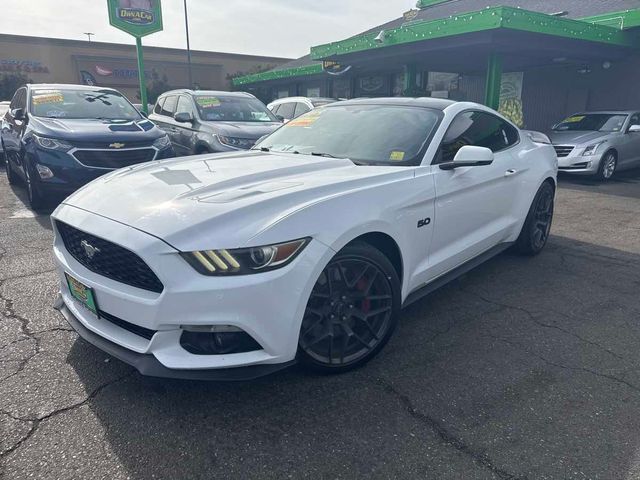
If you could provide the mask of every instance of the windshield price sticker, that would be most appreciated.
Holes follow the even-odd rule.
[[[581,121],[586,117],[584,116],[573,116],[566,119],[564,123],[576,123]]]
[[[220,99],[216,97],[198,97],[196,101],[197,101],[198,105],[204,108],[215,107],[217,107],[221,105]]]
[[[317,110],[302,116],[290,121],[286,126],[306,127],[310,127],[316,122],[323,112],[319,110]]]
[[[403,161],[405,156],[405,152],[403,151],[392,151],[389,159],[392,161]]]
[[[38,92],[33,98],[33,105],[51,104],[64,103],[64,95],[59,91],[48,91],[46,92]]]

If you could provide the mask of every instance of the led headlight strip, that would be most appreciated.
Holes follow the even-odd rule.
[[[215,250],[206,250],[182,253],[183,258],[200,273],[209,276],[244,275],[268,271],[283,267],[293,261],[309,242],[309,237],[285,243],[265,246],[229,250],[225,249]]]

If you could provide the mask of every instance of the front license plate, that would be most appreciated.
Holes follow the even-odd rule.
[[[89,310],[97,316],[99,316],[94,292],[92,288],[86,286],[74,278],[70,274],[65,273],[68,285],[71,295]]]

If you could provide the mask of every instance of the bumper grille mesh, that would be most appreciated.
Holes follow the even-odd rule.
[[[555,150],[558,157],[565,157],[569,156],[574,149],[576,147],[570,146],[560,146],[554,145]]]
[[[142,259],[134,253],[113,243],[77,229],[62,222],[56,221],[56,227],[68,252],[81,264],[90,271],[125,284],[156,293],[161,293],[164,287],[160,280]]]
[[[77,150],[72,154],[79,162],[88,167],[111,169],[117,169],[150,161],[154,159],[157,150],[149,148],[143,149],[113,151],[101,150]]]

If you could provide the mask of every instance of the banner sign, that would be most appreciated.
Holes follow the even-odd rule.
[[[115,27],[139,38],[163,30],[161,0],[107,0],[108,2],[110,24]]]
[[[351,68],[351,66],[346,66],[334,61],[323,61],[323,70],[327,73],[331,75],[337,76],[342,75],[348,72]]]
[[[511,73],[503,73],[502,78],[499,107],[499,112],[519,127],[524,128],[524,122],[522,98],[524,72],[513,72]]]

